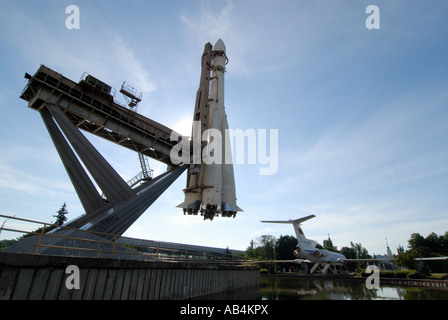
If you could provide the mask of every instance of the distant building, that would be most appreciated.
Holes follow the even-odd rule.
[[[384,255],[374,255],[374,258],[378,260],[379,260],[381,268],[383,269],[390,270],[394,270],[397,268],[396,267],[391,259],[394,259],[394,257],[387,242],[387,238],[386,240],[386,244],[387,248],[386,252],[388,252]]]
[[[337,251],[337,247],[333,246],[333,244],[329,234],[328,233],[328,238],[327,240],[323,240],[323,248],[331,251]]]

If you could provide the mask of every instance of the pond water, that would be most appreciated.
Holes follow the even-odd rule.
[[[263,300],[448,300],[448,289],[443,289],[420,287],[410,287],[386,285],[381,285],[379,289],[367,289],[363,281],[353,281],[338,279],[331,279],[283,277],[261,277],[260,292]]]

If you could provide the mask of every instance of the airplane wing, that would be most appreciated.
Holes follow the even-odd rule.
[[[395,258],[380,258],[378,259],[347,259],[344,261],[349,262],[357,262],[376,261],[394,261],[397,259]],[[440,260],[444,261],[448,260],[448,256],[443,256],[441,257],[428,257],[418,258],[414,258],[414,260],[421,261],[436,261]]]
[[[418,258],[414,258],[414,260],[421,261],[431,261],[444,260],[448,260],[448,256],[444,256],[440,257],[434,257]]]
[[[297,264],[306,263],[315,263],[309,260],[301,259],[295,259],[293,260],[272,260],[256,261],[258,260],[246,261],[249,263],[299,263]]]
[[[246,263],[258,264],[259,263],[295,263],[299,264],[306,263],[314,264],[316,263],[309,260],[301,259],[295,259],[293,260],[265,260],[257,261],[259,260],[246,261]],[[337,261],[332,261],[330,262],[326,261],[322,261],[321,264],[343,263],[352,262],[368,262],[391,261],[395,261],[396,259],[391,258],[393,259],[347,259],[341,260],[343,259],[337,259]],[[421,261],[434,261],[439,260],[448,261],[448,256],[444,257],[434,257],[418,258],[414,258],[414,260]]]
[[[382,261],[393,261],[397,259],[386,259],[388,258],[382,259],[375,259],[369,258],[371,259],[346,259],[343,261],[348,262],[367,262],[371,261],[373,262],[377,261],[375,262]]]

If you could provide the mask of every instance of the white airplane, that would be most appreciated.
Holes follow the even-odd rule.
[[[298,241],[297,247],[293,254],[298,258],[303,258],[305,259],[286,260],[274,261],[277,262],[281,262],[310,263],[314,263],[314,265],[310,271],[311,275],[320,265],[326,265],[321,272],[325,274],[331,266],[343,265],[348,262],[363,261],[379,261],[376,259],[348,259],[342,254],[323,249],[316,248],[316,241],[306,238],[300,226],[301,223],[315,217],[315,215],[311,215],[294,220],[282,221],[260,221],[264,223],[273,223],[292,224]],[[448,260],[448,257],[432,257],[428,258],[416,258],[413,260],[420,260],[424,261],[435,260]],[[396,259],[381,259],[381,261],[392,261]],[[331,270],[336,273],[335,269]]]
[[[284,221],[260,221],[264,223],[273,223],[292,224],[298,241],[297,247],[293,254],[298,258],[302,257],[303,259],[292,260],[297,263],[315,263],[310,272],[313,273],[321,264],[325,264],[325,266],[321,273],[326,273],[331,265],[344,265],[348,259],[342,254],[323,249],[316,248],[316,241],[306,238],[300,226],[301,223],[315,217],[315,215],[310,215],[299,219]]]

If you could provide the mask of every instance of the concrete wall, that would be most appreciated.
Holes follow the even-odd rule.
[[[6,253],[0,253],[0,300],[79,300],[83,299],[92,300],[161,300],[190,299],[222,292],[255,286],[259,287],[259,273],[258,269],[250,267],[188,262],[161,262],[82,258]],[[79,268],[80,289],[67,289],[65,280],[74,274],[66,272],[66,268],[72,264]]]

